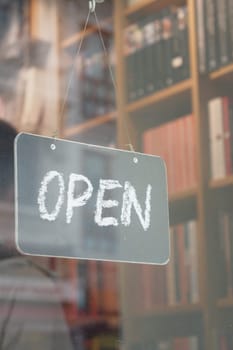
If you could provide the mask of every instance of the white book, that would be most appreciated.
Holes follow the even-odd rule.
[[[196,336],[192,336],[190,337],[189,338],[189,349],[192,350],[197,350],[199,349],[198,344],[198,337]]]
[[[212,179],[216,179],[225,177],[226,173],[225,158],[224,142],[223,117],[223,107],[222,98],[215,98],[209,102],[208,106],[209,116],[209,128],[210,146],[211,168],[211,175]]]
[[[201,73],[205,73],[206,71],[206,42],[205,31],[204,6],[204,1],[206,0],[196,0],[197,18],[197,28],[198,44],[199,64],[199,69]]]
[[[190,246],[190,251],[191,271],[190,276],[191,296],[191,302],[194,303],[198,303],[199,301],[199,293],[198,272],[198,260],[197,239],[197,222],[193,220],[188,222],[188,231]]]

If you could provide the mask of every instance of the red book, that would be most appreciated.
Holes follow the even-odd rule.
[[[185,337],[175,338],[173,340],[173,349],[176,350],[188,350],[190,349],[189,344],[189,338]]]
[[[167,128],[167,140],[168,146],[167,144],[168,150],[167,172],[168,180],[168,186],[169,194],[174,192],[174,165],[173,146],[173,128],[172,123],[168,123]]]
[[[232,174],[232,168],[231,151],[230,132],[230,120],[229,99],[228,97],[224,97],[222,98],[223,110],[223,121],[224,141],[225,160],[226,170],[226,175],[228,175]]]
[[[167,293],[165,281],[166,277],[164,268],[160,266],[151,266],[152,270],[153,286],[153,291],[152,289],[153,295],[153,304],[154,306],[158,306],[160,307],[166,304],[167,298]]]
[[[218,350],[228,350],[228,345],[227,344],[226,337],[222,335],[221,337],[220,335],[220,349]]]
[[[192,187],[196,186],[197,182],[197,146],[195,142],[196,138],[196,124],[195,117],[192,115],[190,115],[189,119],[189,123],[190,133],[189,131],[190,137],[191,152],[190,157],[190,171],[191,179],[190,177],[191,183],[191,187]]]
[[[98,280],[98,275],[97,262],[95,261],[89,261],[88,264],[88,276],[89,296],[89,311],[90,313],[95,315],[98,314],[100,307],[100,292]]]
[[[153,128],[152,141],[152,146],[153,154],[159,156],[161,156],[162,152],[162,136],[163,130],[162,132],[163,126],[161,126],[154,129]]]
[[[180,182],[179,185],[179,192],[184,190],[185,186],[185,161],[184,142],[184,135],[183,124],[184,118],[182,117],[177,120],[178,136],[177,144],[178,146],[179,164],[180,164],[178,168]]]
[[[178,136],[177,124],[176,121],[174,122],[172,122],[172,148],[173,160],[173,164],[172,175],[174,180],[174,184],[173,193],[177,193],[179,190],[179,175],[180,171],[179,166],[179,157],[177,144]]]
[[[192,186],[192,182],[191,180],[192,176],[191,172],[192,170],[192,166],[194,166],[190,163],[193,162],[192,146],[191,141],[192,143],[192,133],[191,116],[186,116],[184,120],[185,140],[185,152],[186,170],[186,174],[187,188],[193,187]]]
[[[185,188],[186,189],[190,188],[190,183],[189,185],[190,178],[188,158],[189,143],[188,141],[187,128],[187,124],[188,116],[185,116],[183,119],[183,150],[184,164],[185,178],[184,182]]]
[[[75,260],[69,260],[64,262],[66,266],[67,271],[65,273],[64,279],[62,283],[63,289],[62,287],[62,292],[64,300],[64,309],[67,320],[69,324],[74,324],[78,317],[78,312],[77,301],[76,297],[78,284],[77,275],[77,266],[78,262]]]
[[[54,271],[55,273],[57,266],[57,259],[53,257],[51,258],[49,258],[49,266],[50,270]]]
[[[171,186],[170,179],[171,179],[168,172],[169,172],[169,167],[170,169],[169,162],[169,138],[168,140],[169,134],[169,124],[166,124],[164,135],[163,144],[163,159],[164,159],[167,171],[167,178],[168,188],[169,190]]]
[[[103,262],[103,282],[102,297],[102,301],[103,307],[102,309],[104,313],[114,313],[118,312],[119,308],[119,299],[118,301],[119,296],[118,291],[119,286],[118,283],[118,277],[117,264],[113,262]]]
[[[143,289],[143,293],[142,297],[143,303],[143,309],[146,310],[150,310],[152,306],[153,302],[153,295],[152,297],[153,291],[152,292],[153,286],[152,287],[153,280],[152,267],[151,265],[143,264],[141,267],[141,278]]]

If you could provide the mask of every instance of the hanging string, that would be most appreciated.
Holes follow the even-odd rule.
[[[60,114],[59,120],[62,120],[63,115],[69,94],[70,89],[71,85],[74,75],[75,64],[78,56],[79,56],[81,50],[88,24],[90,15],[93,11],[99,35],[108,67],[108,68],[114,89],[114,91],[116,96],[117,90],[116,82],[115,80],[113,71],[109,62],[108,52],[102,35],[101,28],[95,9],[94,12],[90,7],[89,10],[86,21],[84,26],[82,38],[81,39],[73,61],[67,85],[61,109]],[[130,150],[134,153],[135,151],[132,144],[129,131],[128,126],[124,118],[123,117],[124,130],[125,128],[127,138],[129,143]],[[53,136],[56,138],[58,133],[58,130],[56,130]]]

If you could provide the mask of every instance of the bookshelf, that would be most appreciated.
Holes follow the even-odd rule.
[[[166,7],[172,4],[179,5],[184,4],[184,1],[182,0],[175,0],[171,2],[170,0],[160,1],[162,0],[155,0],[157,1],[151,0],[139,0],[134,4],[127,6],[125,10],[123,11],[124,15],[128,17],[132,16],[133,17],[139,13],[145,12],[149,10],[153,10],[157,11],[162,8]]]
[[[228,80],[232,80],[233,76],[233,64],[230,64],[226,66],[217,70],[217,71],[211,73],[209,77],[212,80]]]
[[[170,316],[175,317],[176,315],[180,315],[185,317],[186,315],[195,314],[195,313],[200,314],[202,313],[202,307],[201,305],[197,303],[197,304],[184,305],[174,306],[157,307],[154,309],[152,309],[144,314],[143,317],[148,318],[153,317],[158,318],[162,316],[163,317],[167,317],[169,318]],[[140,314],[133,315],[136,319],[138,316],[139,320],[142,316],[141,312]]]
[[[76,126],[68,128],[65,130],[64,137],[70,137],[74,135],[77,135],[88,130],[101,125],[108,122],[113,121],[116,119],[115,113],[111,113],[109,114],[97,117],[92,120],[88,121]]]
[[[198,243],[199,261],[198,275],[200,290],[200,304],[195,304],[161,307],[157,306],[146,312],[139,313],[136,318],[141,321],[140,326],[145,329],[145,333],[140,332],[141,337],[150,336],[156,331],[157,319],[162,323],[163,318],[173,320],[177,314],[181,315],[187,322],[191,319],[190,315],[198,314],[197,322],[202,322],[203,336],[203,349],[210,349],[217,348],[215,333],[219,321],[218,308],[225,309],[232,306],[232,299],[219,299],[214,289],[216,285],[216,280],[214,276],[219,270],[213,260],[213,253],[218,251],[210,233],[214,225],[211,221],[214,208],[211,204],[216,189],[221,190],[231,188],[233,182],[232,175],[218,180],[211,180],[209,174],[210,161],[208,152],[202,152],[209,149],[207,112],[208,101],[220,91],[229,91],[229,85],[232,81],[233,65],[228,65],[208,74],[202,75],[199,72],[195,0],[186,0],[189,14],[189,41],[190,63],[190,78],[181,82],[132,102],[128,103],[126,96],[126,68],[123,57],[124,53],[121,45],[124,35],[123,28],[131,21],[135,21],[139,17],[152,11],[156,12],[170,5],[182,5],[186,2],[168,1],[139,1],[125,8],[123,2],[115,1],[115,25],[116,41],[118,90],[117,94],[118,108],[118,140],[121,148],[128,142],[123,129],[122,116],[128,121],[134,146],[137,151],[142,151],[141,135],[149,128],[155,127],[191,112],[195,115],[196,129],[195,138],[197,146],[197,161],[198,179],[197,186],[169,196],[170,214],[171,223],[175,223],[178,216],[181,220],[193,215],[197,218],[198,226],[197,239]],[[140,267],[125,266],[121,272],[122,278],[122,309],[127,319],[123,325],[127,339],[133,338],[139,329],[135,322],[133,306],[130,307],[127,303],[130,299],[130,290],[135,286],[125,282],[137,277]],[[172,334],[174,330],[174,325],[167,321],[166,332]],[[149,331],[151,326],[154,321],[154,330]],[[183,331],[177,329],[178,334]],[[187,329],[187,334],[191,331]]]
[[[165,105],[166,101],[169,101],[169,103],[171,99],[175,99],[177,104],[183,104],[181,103],[188,99],[187,98],[191,91],[192,86],[192,82],[191,80],[187,80],[187,81],[182,82],[163,90],[149,96],[143,98],[135,102],[131,103],[127,105],[126,110],[129,113],[133,113],[139,110],[142,114],[145,109],[153,107],[153,105],[161,104],[164,103]]]
[[[86,37],[98,31],[98,29],[96,25],[92,25],[94,26],[89,27],[86,31],[82,30],[63,40],[61,44],[61,47],[64,48],[68,48],[69,46],[79,42],[81,39]],[[107,27],[107,25],[112,23],[113,19],[112,18],[108,18],[106,19],[100,23],[101,27],[101,28],[104,32],[105,26]]]
[[[62,128],[62,136],[69,138],[82,137],[85,142],[85,133],[90,132],[95,133],[95,128],[115,121],[117,130],[117,144],[119,148],[126,149],[129,142],[125,128],[125,122],[130,130],[130,139],[136,151],[143,151],[143,135],[146,130],[158,127],[169,122],[180,119],[184,116],[192,114],[195,120],[194,138],[196,146],[197,184],[180,191],[170,194],[169,199],[171,225],[176,225],[187,220],[196,219],[197,225],[197,238],[199,301],[195,303],[182,303],[175,305],[153,305],[149,310],[139,311],[135,310],[135,305],[131,301],[132,291],[138,288],[137,280],[140,273],[140,266],[123,264],[119,267],[121,279],[121,301],[119,313],[122,313],[122,319],[115,318],[116,323],[122,330],[126,349],[131,349],[137,333],[143,338],[154,339],[154,334],[160,333],[169,336],[192,335],[192,333],[200,335],[201,341],[200,349],[217,349],[216,333],[226,310],[233,307],[233,298],[223,298],[218,295],[218,279],[221,273],[218,264],[213,257],[220,252],[211,231],[216,232],[216,220],[212,220],[215,216],[217,210],[221,209],[222,201],[218,197],[220,192],[222,198],[226,194],[227,201],[231,201],[233,178],[232,174],[221,179],[211,179],[210,172],[209,130],[208,115],[208,101],[219,94],[230,94],[233,75],[233,64],[231,63],[212,72],[203,74],[199,74],[196,0],[181,0],[139,0],[132,5],[126,6],[124,0],[115,0],[113,18],[103,21],[103,27],[113,20],[113,26],[116,60],[115,72],[117,83],[117,107],[116,111],[100,115],[90,120],[67,127]],[[172,5],[181,6],[186,5],[188,10],[189,44],[188,48],[190,60],[190,77],[134,101],[128,102],[127,97],[127,69],[123,44],[125,27],[151,12],[156,13]],[[70,35],[60,40],[62,50],[67,49],[71,46],[78,43],[83,36],[83,31],[76,31]],[[96,26],[90,26],[85,34],[85,38],[96,32]],[[83,322],[87,324],[92,321],[87,317]]]
[[[227,308],[232,308],[233,306],[233,298],[228,298],[224,299],[219,299],[217,303],[218,308],[222,308],[220,309]]]
[[[233,176],[228,176],[222,179],[212,180],[211,180],[209,184],[210,188],[216,189],[219,188],[223,188],[232,186],[233,182]]]

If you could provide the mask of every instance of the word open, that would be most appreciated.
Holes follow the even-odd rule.
[[[108,179],[100,179],[97,191],[97,196],[94,215],[94,222],[99,226],[105,227],[112,226],[118,226],[119,222],[126,227],[131,225],[131,219],[132,209],[134,209],[144,231],[149,230],[151,219],[151,201],[152,187],[149,183],[146,187],[145,192],[144,211],[138,199],[136,190],[132,184],[126,180],[123,186],[118,180]],[[53,170],[46,173],[41,183],[38,194],[37,202],[41,219],[50,221],[54,221],[57,219],[62,207],[66,200],[66,224],[70,224],[74,214],[74,209],[85,206],[91,198],[96,190],[90,180],[85,176],[81,174],[71,173],[69,176],[68,186],[66,190],[64,175],[61,173]],[[106,191],[112,191],[120,188],[122,192],[121,214],[119,218],[103,215],[103,209],[109,209],[120,205],[119,201],[112,199],[105,200]],[[56,204],[51,212],[49,212],[46,205],[46,199],[49,194],[49,184],[56,179],[58,186],[58,195]],[[85,190],[80,194],[78,190],[81,183],[85,186]],[[74,194],[79,193],[78,196]]]

